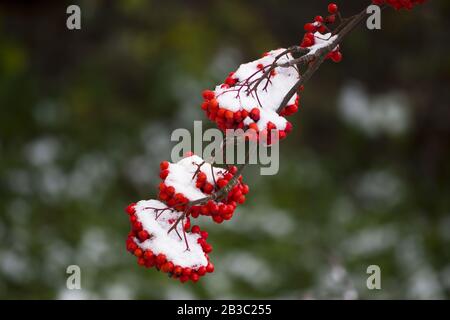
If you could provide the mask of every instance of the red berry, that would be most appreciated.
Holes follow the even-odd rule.
[[[143,253],[142,249],[138,248],[134,251],[134,255],[137,257],[141,257],[143,254]]]
[[[287,122],[285,127],[284,131],[287,133],[291,132],[293,127],[291,123],[289,122]]]
[[[330,3],[328,6],[328,12],[331,14],[333,14],[337,12],[338,10],[338,6],[334,3]]]
[[[212,250],[212,246],[210,244],[206,244],[206,242],[204,246],[202,246],[203,251],[206,253],[210,253]]]
[[[259,130],[259,128],[257,124],[255,123],[250,123],[249,125],[249,129],[252,129],[253,131],[258,132]]]
[[[144,258],[148,260],[153,258],[154,256],[151,250],[146,250],[144,253]]]
[[[213,203],[213,204],[209,206],[209,209],[212,215],[215,215],[219,213],[219,206],[215,203]]]
[[[173,196],[175,192],[175,188],[172,186],[170,186],[165,189],[165,193],[169,196]]]
[[[135,213],[136,212],[135,210],[135,206],[136,204],[134,203],[132,203],[126,207],[125,211],[130,215]]]
[[[165,179],[166,179],[169,173],[169,170],[165,169],[167,170],[162,170],[160,173],[160,178],[164,180]]]
[[[302,40],[301,45],[301,47],[309,47],[313,45],[314,43],[310,38],[306,37]]]
[[[225,187],[229,182],[228,180],[224,179],[219,179],[217,182],[218,187],[221,189]]]
[[[189,217],[188,216],[186,223],[184,225],[184,230],[187,231],[190,229],[191,225]]]
[[[242,192],[239,190],[237,190],[237,191],[233,193],[232,198],[234,201],[238,201],[238,199],[242,196]]]
[[[190,278],[194,283],[198,281],[199,279],[199,275],[196,273],[192,273],[190,277]]]
[[[334,15],[330,15],[326,17],[326,23],[328,23],[333,24],[335,22],[336,18],[337,17],[333,14]]]
[[[206,183],[203,189],[203,190],[206,194],[210,194],[214,189],[214,186],[212,184],[208,183]]]
[[[255,121],[259,121],[260,117],[260,110],[257,108],[253,108],[250,113],[250,117]]]
[[[230,220],[232,218],[233,214],[231,213],[232,214],[227,214],[223,216],[223,219],[226,220]]]
[[[242,115],[241,111],[238,111],[234,113],[234,121],[236,122],[240,122],[242,119]]]
[[[160,168],[161,170],[165,170],[169,168],[169,162],[167,161],[162,161],[160,164]]]
[[[304,26],[304,30],[308,32],[313,32],[317,29],[316,28],[313,23],[306,23]]]
[[[186,268],[183,268],[183,270],[182,274],[185,276],[190,276],[190,275],[192,271],[192,269],[188,267],[184,267]]]
[[[239,204],[243,204],[244,203],[246,199],[244,195],[241,195],[237,200],[237,201]]]
[[[333,62],[337,63],[341,61],[342,60],[342,56],[341,52],[337,51],[335,51],[331,53],[330,57]]]
[[[309,32],[305,34],[305,37],[311,40],[314,45],[315,40],[315,37],[313,33],[312,33]]]
[[[224,115],[226,119],[231,120],[233,120],[234,116],[234,113],[232,111],[228,110],[224,113],[226,114]]]
[[[227,206],[222,204],[223,205],[220,205],[219,209],[219,213],[222,217],[223,216],[227,214]]]
[[[210,90],[204,90],[202,94],[203,98],[209,100],[213,99],[215,96],[214,92]]]
[[[159,265],[161,265],[165,263],[166,261],[166,256],[163,254],[158,254],[156,258],[156,263]]]
[[[222,118],[224,117],[226,110],[227,109],[220,108],[217,112],[217,117]]]
[[[202,239],[206,240],[208,237],[208,232],[206,231],[201,231],[200,234]]]
[[[314,19],[314,21],[321,23],[323,23],[324,22],[324,18],[323,17],[319,15],[318,17],[317,15]]]
[[[201,214],[206,216],[210,215],[210,212],[207,206],[202,206],[200,210]]]
[[[127,250],[133,253],[135,253],[133,252],[137,249],[137,245],[133,242],[131,242],[127,244]]]
[[[231,87],[232,86],[233,86],[237,83],[237,79],[233,78],[230,76],[226,78],[225,83],[226,84]]]
[[[145,241],[150,238],[150,237],[149,233],[145,230],[143,230],[138,233],[138,237],[141,241]]]
[[[166,273],[172,272],[174,267],[173,263],[171,262],[167,262],[165,263],[161,266],[161,270]]]
[[[210,273],[214,272],[214,265],[210,262],[209,262],[206,268],[206,270],[209,274]]]
[[[177,195],[176,193],[174,197],[175,199],[177,204],[182,204],[188,201],[184,196],[182,193],[177,193]]]
[[[213,218],[214,222],[218,223],[222,223],[224,219],[220,215],[217,215],[213,216]]]
[[[219,104],[217,100],[216,99],[212,99],[211,101],[210,99],[209,106],[210,110],[217,110],[219,106]]]
[[[207,177],[205,173],[203,172],[199,172],[197,176],[197,182],[203,182],[207,180]]]
[[[232,175],[233,173],[233,175],[237,173],[238,169],[236,166],[229,166],[228,170]]]
[[[132,226],[132,227],[134,231],[138,231],[142,230],[142,224],[140,223],[141,222],[135,221]]]
[[[290,115],[296,113],[298,110],[298,106],[295,104],[288,106],[287,109]]]
[[[182,274],[183,271],[182,267],[178,266],[174,267],[173,273],[178,276]]]
[[[198,275],[201,276],[205,275],[206,273],[206,268],[203,266],[201,266],[197,271]]]
[[[200,231],[200,227],[198,225],[194,225],[191,230],[192,233],[199,233]]]

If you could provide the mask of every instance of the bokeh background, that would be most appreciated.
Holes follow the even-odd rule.
[[[155,197],[159,162],[170,157],[170,133],[176,128],[193,129],[193,120],[206,120],[200,109],[201,91],[220,82],[241,63],[251,60],[267,50],[299,43],[304,23],[326,12],[327,1],[187,1],[155,1],[133,0],[109,1],[0,1],[0,298],[98,299],[253,298],[323,299],[448,298],[450,294],[450,108],[449,1],[434,0],[409,12],[384,11],[381,30],[356,29],[342,45],[344,60],[339,64],[325,63],[306,86],[301,110],[294,118],[294,131],[281,146],[281,167],[278,176],[260,176],[257,167],[250,167],[245,176],[252,190],[245,205],[239,208],[233,220],[222,225],[201,221],[210,233],[216,272],[195,284],[180,284],[157,272],[139,267],[124,247],[129,224],[123,209],[129,202]],[[82,11],[82,30],[66,30],[66,6],[79,3]],[[66,290],[66,266],[73,264],[81,266],[83,290]],[[382,290],[366,289],[366,268],[373,263],[381,267]],[[346,16],[359,12],[368,1],[338,1]]]

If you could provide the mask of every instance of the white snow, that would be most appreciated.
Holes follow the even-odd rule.
[[[314,35],[315,40],[315,44],[310,47],[307,48],[311,50],[305,55],[311,55],[315,54],[318,50],[325,47],[329,45],[334,41],[336,40],[337,36],[337,35],[332,36],[332,34],[330,33],[322,34],[319,32],[315,32]]]
[[[177,193],[182,193],[185,197],[191,201],[197,200],[208,196],[196,187],[196,178],[192,179],[199,165],[205,161],[202,158],[196,155],[188,157],[184,158],[178,162],[169,164],[169,173],[164,182],[166,186],[170,186],[174,187]],[[214,182],[210,163],[205,162],[201,167],[200,170],[206,174],[208,182],[212,184]],[[214,174],[216,181],[217,181],[224,169],[213,167]]]
[[[285,96],[298,80],[298,75],[297,70],[293,67],[286,68],[278,67],[274,69],[276,73],[275,76],[270,78],[270,82],[265,90],[266,81],[265,80],[260,83],[256,91],[248,95],[245,91],[246,87],[243,88],[238,96],[236,90],[242,83],[238,83],[235,87],[229,88],[222,88],[218,85],[215,90],[215,94],[221,108],[235,112],[246,109],[249,113],[253,108],[260,108],[260,119],[257,123],[259,128],[265,128],[269,121],[275,124],[279,130],[283,130],[286,126],[286,119],[276,112],[282,101]],[[233,77],[238,79],[241,82],[256,74],[249,80],[254,80],[263,75],[264,71],[262,70],[255,74],[258,70],[257,65],[267,66],[272,64],[276,56],[287,49],[280,48],[269,52],[265,57],[242,65],[237,69]],[[295,58],[290,54],[285,54],[278,61],[280,64],[288,62]],[[294,104],[296,97],[295,94],[290,100],[287,105]],[[248,119],[244,119],[245,123],[251,123],[254,121],[248,117]]]
[[[176,228],[181,239],[173,229],[168,235],[168,230],[182,213],[181,212],[166,210],[156,220],[157,212],[153,208],[167,208],[165,204],[156,200],[142,200],[137,203],[135,207],[137,219],[141,222],[144,230],[151,234],[151,238],[141,243],[135,238],[136,244],[143,250],[149,249],[155,254],[163,253],[167,259],[175,265],[183,267],[190,267],[196,269],[201,266],[207,266],[208,261],[202,249],[201,245],[197,243],[197,239],[200,238],[200,234],[186,233],[186,235],[190,250],[186,250],[186,245],[183,233],[183,224],[179,223]]]

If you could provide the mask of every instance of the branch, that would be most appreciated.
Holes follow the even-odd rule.
[[[261,83],[265,80],[269,82],[271,73],[275,68],[280,67],[286,68],[291,67],[298,67],[299,79],[284,97],[277,111],[279,113],[286,105],[299,88],[311,78],[325,60],[328,54],[336,48],[348,34],[368,16],[365,9],[358,14],[346,19],[342,19],[339,14],[340,25],[334,30],[333,34],[337,35],[336,39],[326,46],[319,49],[312,54],[309,53],[310,49],[297,46],[290,47],[275,57],[272,64],[256,72],[247,79],[236,85],[240,87],[237,92],[238,96],[242,88],[247,87],[247,94],[257,93],[257,89]],[[225,197],[237,183],[240,175],[247,165],[247,161],[249,154],[247,151],[245,163],[238,166],[238,170],[226,186],[206,197],[188,202],[184,211],[168,231],[168,233],[177,228],[178,224],[185,219],[189,211],[193,206],[206,204],[209,200],[219,200]],[[302,54],[299,58],[293,59],[285,63],[278,63],[279,58],[289,53],[298,53]],[[300,65],[309,65],[304,73],[300,75]],[[263,72],[260,77],[252,80],[259,72]],[[200,165],[197,171],[193,178],[193,180],[200,170]],[[187,248],[189,251],[189,248],[185,237]],[[178,204],[172,207],[180,205]]]
[[[348,34],[360,23],[368,16],[365,8],[363,11],[348,20],[348,22],[343,22],[344,26],[337,34],[336,39],[326,46],[317,50],[314,54],[309,55],[307,54],[300,58],[299,59],[305,60],[301,62],[311,62],[308,68],[305,72],[296,83],[285,96],[280,104],[279,108],[277,110],[278,113],[284,108],[292,97],[304,83],[306,83],[313,75],[324,61],[325,61],[327,54],[334,50],[341,42],[347,34]],[[284,64],[279,67],[290,67],[290,64]],[[295,64],[299,64],[296,61]]]

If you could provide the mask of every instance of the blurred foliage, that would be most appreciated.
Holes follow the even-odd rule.
[[[0,298],[218,298],[449,298],[450,288],[450,121],[449,97],[450,59],[448,42],[450,1],[434,0],[410,12],[384,11],[381,31],[370,31],[360,27],[343,44],[344,61],[339,64],[326,63],[307,85],[302,98],[302,109],[294,121],[294,131],[282,145],[280,174],[271,177],[259,176],[256,166],[245,173],[252,190],[247,204],[239,209],[233,221],[219,226],[203,221],[210,233],[216,272],[196,284],[182,285],[153,270],[141,269],[124,248],[129,225],[123,207],[133,201],[155,197],[159,161],[170,158],[170,132],[181,126],[192,130],[193,120],[206,120],[200,111],[201,91],[223,80],[230,70],[270,49],[299,43],[304,23],[326,10],[327,1],[201,1],[87,0],[78,2],[82,9],[82,31],[68,31],[65,26],[67,1],[2,1],[0,5]],[[66,291],[66,267],[72,263],[81,266],[83,291]],[[382,291],[366,289],[366,268],[375,263],[382,269]],[[359,12],[367,1],[340,1],[343,13],[349,15]]]

